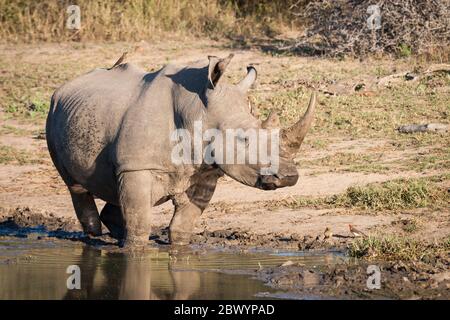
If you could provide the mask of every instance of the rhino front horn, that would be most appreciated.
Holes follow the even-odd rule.
[[[290,154],[294,154],[298,151],[312,123],[314,117],[314,113],[316,101],[316,92],[314,91],[311,96],[308,107],[305,113],[301,119],[296,123],[290,127],[282,130],[281,132],[281,136],[283,148],[285,150]]]

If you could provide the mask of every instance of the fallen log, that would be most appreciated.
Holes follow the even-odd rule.
[[[438,123],[431,123],[429,124],[418,124],[406,125],[398,127],[397,130],[401,133],[406,133],[425,132],[446,132],[450,129],[448,124]]]

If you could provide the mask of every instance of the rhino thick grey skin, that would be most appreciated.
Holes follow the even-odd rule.
[[[298,173],[293,160],[312,122],[316,96],[313,92],[306,114],[291,127],[281,131],[279,170],[272,175],[261,175],[262,164],[193,164],[174,165],[171,160],[171,152],[176,142],[170,140],[171,133],[177,129],[193,130],[193,121],[202,121],[203,129],[213,128],[221,130],[233,128],[266,128],[268,123],[262,123],[250,113],[247,92],[256,79],[256,70],[252,67],[247,68],[247,74],[237,85],[227,84],[222,76],[231,59],[232,55],[222,59],[210,56],[207,61],[185,66],[168,65],[155,73],[148,73],[130,64],[122,64],[110,69],[98,68],[67,83],[54,92],[46,126],[48,148],[54,164],[69,189],[77,216],[85,233],[96,236],[102,235],[102,222],[109,230],[112,236],[118,238],[124,246],[139,246],[147,243],[150,231],[152,208],[172,199],[175,209],[169,228],[169,240],[175,244],[188,244],[196,221],[207,206],[215,190],[218,178],[225,174],[246,185],[266,190],[295,185],[298,179]],[[104,200],[106,204],[99,215],[94,197]]]

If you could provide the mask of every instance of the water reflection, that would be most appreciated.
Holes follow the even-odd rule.
[[[256,293],[272,291],[260,282],[247,276],[226,274],[202,270],[187,270],[190,266],[186,257],[171,257],[169,253],[156,250],[137,255],[119,252],[110,252],[93,248],[88,246],[80,248],[50,249],[32,249],[25,255],[19,255],[16,259],[0,265],[0,299],[254,299]],[[78,265],[81,271],[81,290],[68,290],[66,286],[67,278],[71,275],[66,273],[66,267],[73,264]]]
[[[280,265],[289,260],[309,266],[315,266],[335,263],[341,259],[338,255],[330,253],[313,254],[260,252],[251,254],[238,254],[230,252],[200,252],[188,248],[181,252],[173,252],[166,248],[147,248],[144,252],[134,253],[127,253],[114,248],[103,247],[99,249],[92,246],[70,241],[50,239],[38,240],[27,238],[1,237],[0,242],[0,299],[184,299],[255,299],[263,293],[274,293],[274,290],[247,275],[243,275],[242,271]],[[68,290],[66,285],[69,275],[66,271],[69,265],[78,265],[81,272],[81,289]],[[305,277],[305,285],[315,283],[316,279]],[[215,272],[219,270],[234,270],[228,273]]]
[[[158,252],[147,253],[140,255],[125,253],[115,253],[107,252],[102,255],[102,251],[84,248],[78,265],[82,266],[83,274],[81,290],[67,290],[64,299],[136,299],[145,300],[150,299],[154,300],[165,299],[187,299],[202,298],[201,285],[208,287],[215,286],[219,287],[219,274],[208,274],[195,271],[177,271],[173,270],[169,256]],[[97,265],[91,264],[93,260],[100,261]],[[256,284],[255,291],[262,286]],[[218,288],[217,290],[226,290],[226,288]]]

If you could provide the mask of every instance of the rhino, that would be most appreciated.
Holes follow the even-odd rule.
[[[102,224],[109,230],[110,235],[118,239],[121,246],[128,247],[144,246],[148,241],[151,225],[151,212],[153,207],[171,200],[174,206],[174,212],[169,227],[169,241],[173,244],[188,244],[197,220],[208,205],[214,193],[219,178],[226,175],[245,185],[265,190],[269,190],[296,185],[299,176],[293,160],[312,123],[317,93],[312,93],[308,108],[303,116],[290,127],[279,131],[279,153],[278,170],[263,174],[262,170],[268,163],[210,163],[174,164],[171,155],[176,141],[171,140],[171,134],[179,128],[192,132],[194,121],[201,121],[204,130],[211,128],[222,130],[237,128],[257,130],[270,127],[274,117],[262,122],[253,115],[249,107],[248,92],[258,76],[254,66],[247,67],[247,75],[236,84],[227,83],[223,75],[233,56],[223,58],[209,56],[207,60],[184,65],[169,64],[155,72],[147,72],[130,63],[122,63],[110,68],[97,68],[68,82],[57,89],[52,96],[46,124],[46,136],[49,153],[56,168],[69,190],[76,215],[85,233],[91,236],[102,235]],[[103,199],[106,203],[100,213],[97,208],[94,198]]]

